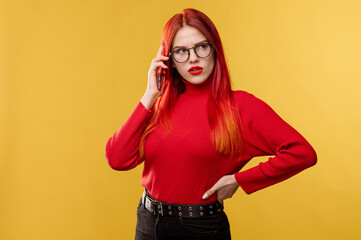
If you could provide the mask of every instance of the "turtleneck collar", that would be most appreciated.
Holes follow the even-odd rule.
[[[185,84],[185,89],[184,94],[189,95],[199,95],[208,94],[211,90],[211,81],[209,77],[207,80],[200,84],[194,84],[189,82],[182,78],[182,80]]]

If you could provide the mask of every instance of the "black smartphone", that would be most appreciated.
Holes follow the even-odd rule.
[[[162,68],[163,67],[158,67],[157,72],[157,87],[159,91],[161,91],[162,85],[161,86],[162,80],[164,78],[166,74],[166,69]],[[162,54],[164,57],[165,48],[163,48]],[[163,62],[164,64],[164,61]]]
[[[157,87],[159,91],[160,91],[162,87],[161,84],[162,80],[165,76],[166,72],[166,70],[161,67],[159,67],[157,72],[158,74],[157,83]]]

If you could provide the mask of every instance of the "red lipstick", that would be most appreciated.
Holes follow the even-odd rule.
[[[203,68],[199,66],[195,66],[191,67],[188,71],[189,73],[193,75],[197,75],[203,72]]]

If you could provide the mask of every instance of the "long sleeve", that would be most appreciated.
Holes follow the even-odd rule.
[[[139,156],[139,145],[140,139],[146,123],[148,119],[152,116],[152,110],[147,110],[141,102],[140,100],[139,102],[133,111],[128,118],[119,129],[113,135],[107,142],[105,152],[105,156],[110,167],[116,170],[129,170],[135,167],[141,163]]]
[[[252,153],[252,157],[270,155],[276,155],[270,158],[265,162],[261,162],[256,166],[241,172],[234,174],[238,183],[248,195],[254,192],[287,179],[296,174],[316,164],[317,160],[316,152],[303,136],[281,118],[271,107],[261,100],[250,94],[245,92],[244,96],[241,100],[247,105],[244,123],[246,127],[247,142]]]

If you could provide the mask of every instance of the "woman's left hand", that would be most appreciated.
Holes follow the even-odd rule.
[[[235,192],[236,192],[239,186],[239,185],[236,180],[234,175],[225,175],[217,181],[217,183],[203,195],[202,199],[206,199],[215,193],[217,193],[217,198],[219,202],[223,204],[223,200],[229,198],[231,198]]]

